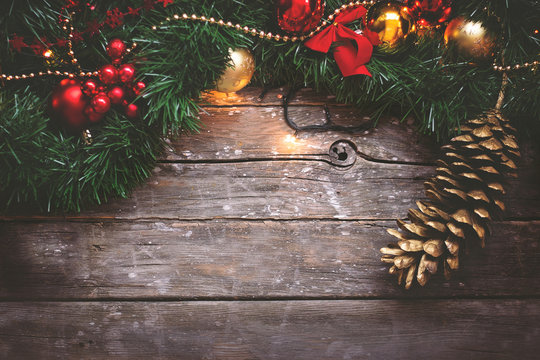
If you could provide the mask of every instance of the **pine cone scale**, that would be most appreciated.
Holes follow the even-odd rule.
[[[502,197],[505,193],[506,178],[517,175],[517,162],[520,156],[518,144],[515,135],[516,131],[498,111],[490,110],[475,119],[467,121],[461,128],[461,134],[453,138],[449,144],[442,147],[442,156],[437,161],[436,175],[424,183],[425,192],[430,201],[416,201],[418,209],[410,209],[408,213],[408,221],[397,220],[398,229],[389,229],[388,233],[397,238],[398,242],[381,249],[382,261],[392,264],[389,273],[398,275],[398,284],[405,282],[405,288],[409,290],[415,279],[419,285],[424,286],[442,263],[445,278],[449,279],[452,272],[459,269],[459,257],[471,247],[476,246],[483,247],[490,232],[489,221],[499,218],[505,208]]]

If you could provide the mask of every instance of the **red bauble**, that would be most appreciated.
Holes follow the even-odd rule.
[[[99,113],[103,114],[110,110],[111,104],[111,102],[108,96],[104,93],[100,93],[93,97],[91,101],[91,105],[96,112]]]
[[[96,81],[92,80],[88,80],[81,85],[81,89],[85,96],[91,97],[96,94],[97,94],[98,90],[98,85]]]
[[[81,89],[81,84],[79,81],[72,79],[63,79],[53,92],[50,101],[50,109],[52,118],[63,126],[68,130],[72,132],[76,132],[82,130],[87,124],[87,119],[84,112],[85,107],[88,105],[88,100],[84,95]]]
[[[100,79],[104,84],[108,84],[108,85],[116,83],[118,78],[118,72],[116,68],[112,65],[108,64],[110,65],[104,65],[99,71],[99,75]]]
[[[120,81],[124,83],[129,83],[133,81],[135,77],[135,68],[133,64],[125,64],[121,65],[118,71]]]
[[[96,111],[93,107],[89,105],[84,110],[84,112],[86,116],[90,123],[96,123],[100,121],[103,118],[104,114],[105,113],[100,113]]]
[[[122,40],[118,39],[112,39],[107,46],[106,51],[107,49],[107,53],[113,60],[117,59],[120,59],[126,52],[126,46],[124,42]]]
[[[128,104],[125,108],[125,113],[128,118],[133,119],[137,118],[139,115],[139,110],[137,105],[135,104]]]
[[[136,96],[139,96],[142,91],[146,88],[146,84],[144,82],[140,81],[136,83],[133,88],[133,91]]]
[[[125,95],[125,92],[123,88],[118,86],[116,86],[109,90],[108,94],[107,94],[109,98],[111,103],[116,105],[121,104],[124,99]]]
[[[424,27],[430,27],[443,24],[450,18],[452,0],[408,0],[408,8],[405,10],[410,13],[416,20],[417,24]]]
[[[300,34],[307,33],[316,28],[320,21],[324,12],[325,1],[321,0],[276,0],[276,11],[278,24],[281,29],[287,32],[295,34]]]

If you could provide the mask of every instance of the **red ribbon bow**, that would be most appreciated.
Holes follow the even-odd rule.
[[[327,53],[334,42],[342,43],[334,48],[334,58],[344,77],[360,74],[371,76],[365,65],[370,60],[373,50],[373,46],[379,44],[379,39],[377,34],[365,29],[364,33],[366,36],[359,34],[343,25],[363,17],[367,11],[363,6],[358,6],[351,9],[347,9],[343,11],[335,18],[335,22],[313,37],[305,42],[305,46],[316,51]]]

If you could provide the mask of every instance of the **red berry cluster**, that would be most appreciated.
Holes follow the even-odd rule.
[[[153,9],[160,4],[164,8],[173,3],[173,0],[144,0],[142,6],[134,8],[128,6],[123,12],[120,8],[114,8],[104,11],[104,7],[108,8],[109,4],[103,0],[101,5],[94,2],[77,0],[66,0],[64,6],[60,9],[59,14],[72,13],[79,15],[86,15],[90,14],[92,20],[85,20],[85,27],[80,31],[73,31],[72,42],[77,43],[83,40],[83,36],[86,40],[91,37],[100,32],[107,26],[111,29],[113,29],[124,24],[127,18],[134,18],[139,19],[143,11],[148,11]],[[36,55],[41,55],[46,50],[56,46],[61,47],[65,47],[67,42],[65,38],[57,38],[53,41],[43,36],[38,38],[35,35],[33,39],[26,38],[26,41],[33,41],[27,44],[24,37],[17,34],[12,34],[9,41],[12,50],[20,53],[22,49],[32,49]],[[65,19],[63,14],[59,20],[60,23]]]
[[[123,58],[126,53],[126,45],[121,39],[112,39],[107,46],[107,52],[112,60],[112,64],[104,65],[99,71],[99,80],[90,79],[84,82],[81,86],[82,93],[90,99],[90,101],[84,112],[91,123],[99,122],[104,115],[109,111],[112,105],[116,105],[123,108],[125,114],[128,118],[132,119],[139,116],[139,107],[135,104],[131,103],[141,92],[146,86],[144,82],[134,82],[136,73],[134,65],[130,63],[121,64]]]

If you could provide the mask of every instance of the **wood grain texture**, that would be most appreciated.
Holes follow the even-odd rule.
[[[274,89],[259,101],[260,89],[247,88],[229,97],[207,94],[201,118],[206,126],[201,134],[181,137],[171,142],[152,177],[129,197],[79,214],[52,216],[13,213],[0,217],[0,358],[157,359],[527,359],[536,358],[540,348],[540,193],[540,151],[537,144],[522,143],[523,156],[519,180],[512,181],[506,200],[508,221],[495,222],[486,249],[469,253],[461,263],[462,270],[449,281],[436,277],[425,288],[401,289],[380,260],[379,248],[394,240],[385,231],[396,226],[391,219],[405,217],[414,200],[424,198],[423,181],[432,175],[438,150],[432,139],[416,134],[412,121],[383,120],[376,129],[354,135],[339,133],[300,133],[296,138],[284,122],[280,105],[285,89]],[[290,117],[303,124],[322,122],[322,104],[329,103],[334,120],[342,124],[356,124],[368,121],[361,112],[308,89],[301,91],[291,103]],[[341,139],[353,147],[357,162],[348,167],[338,166],[329,154],[330,146]]]
[[[57,358],[80,359],[294,359],[452,359],[534,359],[540,349],[540,300],[417,300],[413,301],[376,300],[370,301],[182,302],[149,303],[145,302],[33,303],[0,303],[0,353],[10,359],[53,359]]]
[[[358,159],[356,164],[348,170],[343,170],[323,162],[306,160],[247,162],[219,164],[209,163],[161,164],[146,185],[136,190],[129,199],[115,201],[91,211],[84,212],[79,216],[104,217],[113,216],[117,219],[161,218],[172,219],[199,219],[222,218],[267,219],[331,218],[340,219],[390,219],[403,216],[416,199],[424,197],[422,184],[433,172],[432,167],[395,164],[381,164]]]
[[[248,106],[232,107],[203,108],[200,117],[204,125],[201,133],[179,138],[172,142],[173,152],[169,152],[165,158],[169,160],[191,160],[238,159],[287,156],[292,154],[301,155],[311,155],[326,154],[333,142],[344,139],[353,142],[360,153],[369,158],[398,162],[410,162],[433,163],[438,149],[433,140],[416,132],[411,120],[408,124],[401,124],[397,118],[386,118],[381,120],[376,127],[356,135],[339,132],[299,132],[293,142],[294,130],[286,126],[282,108],[278,106],[262,107]],[[335,121],[341,125],[348,126],[369,125],[371,120],[355,107],[331,106],[330,110]],[[321,124],[324,119],[323,106],[290,106],[289,117],[299,125]]]
[[[473,252],[462,261],[462,270],[448,283],[438,276],[425,288],[419,288],[408,292],[397,286],[395,277],[388,274],[388,266],[380,262],[379,248],[392,240],[385,230],[396,225],[390,222],[288,221],[184,221],[80,223],[68,222],[4,224],[1,239],[3,246],[0,261],[0,299],[96,299],[181,298],[186,299],[209,298],[359,298],[443,296],[510,296],[518,293],[522,296],[540,296],[540,221],[496,223],[486,250]]]

